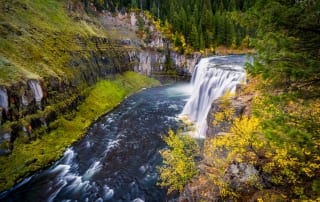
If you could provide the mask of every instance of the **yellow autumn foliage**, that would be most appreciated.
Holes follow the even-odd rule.
[[[259,141],[257,141],[259,134],[257,133],[259,129],[259,119],[252,117],[242,117],[240,118],[236,118],[231,128],[229,133],[225,133],[209,140],[205,145],[205,149],[206,163],[214,168],[214,173],[210,176],[213,183],[219,186],[221,195],[230,197],[234,198],[237,197],[237,193],[233,192],[229,185],[225,182],[224,177],[226,169],[235,161],[240,162],[238,163],[245,162],[257,163],[257,154],[262,151],[264,145]]]
[[[161,181],[159,185],[164,187],[168,187],[168,194],[175,190],[181,192],[187,182],[198,172],[195,165],[194,158],[199,152],[198,146],[195,140],[189,136],[181,134],[180,133],[176,134],[171,130],[168,132],[168,136],[163,137],[164,141],[168,144],[168,149],[162,150],[160,153],[163,159],[163,165],[159,169],[160,177]]]
[[[212,121],[213,126],[220,126],[220,123],[225,122],[232,122],[233,116],[235,111],[231,104],[230,100],[233,95],[230,91],[227,91],[220,99],[220,104],[219,106],[221,109],[222,110],[213,114],[213,123]]]
[[[212,182],[220,188],[220,194],[227,197],[234,198],[239,194],[234,192],[224,177],[229,166],[234,163],[249,163],[259,170],[270,175],[270,179],[275,186],[286,186],[289,198],[298,198],[302,199],[307,198],[311,200],[319,197],[320,189],[320,104],[319,100],[308,101],[284,102],[275,102],[265,97],[261,96],[253,101],[254,112],[251,117],[245,116],[234,118],[232,117],[234,113],[227,103],[221,103],[221,108],[225,110],[214,115],[215,120],[212,125],[218,126],[220,121],[226,121],[231,120],[232,124],[228,133],[219,134],[205,143],[205,159],[212,173],[210,175]],[[255,188],[262,188],[262,185],[254,184]],[[309,194],[308,198],[305,194]]]

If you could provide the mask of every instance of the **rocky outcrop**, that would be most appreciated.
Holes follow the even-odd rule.
[[[233,164],[227,168],[225,176],[222,178],[238,193],[242,193],[244,197],[243,196],[240,200],[236,200],[222,196],[219,189],[219,186],[215,184],[211,181],[210,175],[215,175],[214,171],[210,167],[205,164],[201,164],[200,167],[201,174],[190,181],[186,186],[184,190],[181,194],[179,198],[179,202],[185,202],[214,201],[252,201],[253,196],[257,190],[251,183],[261,183],[262,181],[257,170],[250,164],[241,163],[239,164]]]
[[[166,53],[153,50],[147,50],[133,51],[129,52],[130,60],[134,65],[134,70],[137,72],[160,79],[161,76],[165,77],[169,77],[171,73],[171,76],[174,76],[178,78],[178,80],[189,80],[191,76],[194,67],[201,56],[196,54],[188,57],[187,56],[178,54],[179,53],[171,52],[168,57]],[[169,70],[174,70],[173,75]]]
[[[105,12],[99,16],[100,22],[104,25],[105,29],[112,32],[115,30],[123,34],[118,36],[124,45],[134,47],[134,49],[129,52],[129,57],[132,65],[134,63],[134,70],[143,74],[150,76],[155,76],[159,79],[159,75],[165,76],[164,73],[168,71],[170,68],[176,71],[175,76],[182,78],[189,79],[197,62],[200,60],[201,55],[197,53],[187,56],[173,51],[170,42],[165,38],[163,36],[160,31],[156,29],[155,25],[142,13],[134,13],[136,12],[124,13],[119,12],[116,16],[109,12]]]
[[[18,136],[24,136],[26,141],[29,141],[46,132],[47,132],[49,123],[55,120],[58,114],[62,114],[75,109],[84,97],[82,90],[87,86],[93,84],[98,80],[119,73],[130,70],[134,70],[134,64],[130,64],[130,58],[126,49],[121,49],[123,41],[114,41],[104,38],[91,38],[89,39],[76,39],[81,46],[81,50],[70,51],[65,53],[70,55],[70,59],[67,65],[73,73],[72,77],[67,78],[53,77],[55,76],[22,80],[7,86],[2,85],[0,88],[0,155],[6,154],[10,153],[13,143]]]
[[[222,100],[218,99],[212,103],[210,110],[208,114],[207,121],[208,129],[207,127],[206,137],[208,138],[212,138],[219,134],[219,133],[223,133],[228,132],[231,124],[230,121],[220,121],[220,122],[216,127],[213,123],[215,118],[214,114],[221,112],[224,110],[221,106],[221,101]],[[231,105],[231,106],[234,110],[234,117],[239,117],[243,115],[248,115],[252,112],[250,111],[251,107],[251,103],[253,96],[251,95],[243,95],[245,96],[241,96],[235,97],[230,99]]]
[[[200,171],[200,174],[191,180],[186,186],[180,196],[179,201],[184,202],[209,201],[234,201],[231,199],[226,199],[222,197],[219,188],[219,186],[213,183],[210,177],[211,175],[215,175],[215,170],[207,163],[205,154],[203,160],[199,163],[198,167]],[[231,187],[234,190],[238,193],[242,193],[246,196],[252,196],[257,191],[252,184],[254,182],[258,184],[264,184],[263,179],[260,175],[259,171],[253,166],[251,164],[234,162],[226,168],[223,178]],[[230,120],[224,121],[219,120],[219,124],[214,126],[215,114],[223,111],[225,106],[223,108],[222,105],[223,99],[217,99],[212,104],[207,119],[208,126],[206,134],[206,141],[208,141],[212,138],[215,138],[220,135],[226,135],[225,133],[229,131],[231,124]],[[253,98],[253,95],[240,95],[230,99],[231,106],[234,110],[233,119],[245,115],[249,116],[251,113],[251,102]],[[222,151],[219,155],[224,156],[226,151]],[[244,200],[248,201],[250,197]],[[242,88],[238,85],[238,89]]]

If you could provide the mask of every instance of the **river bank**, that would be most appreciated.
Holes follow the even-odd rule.
[[[158,167],[163,163],[159,151],[167,146],[161,137],[169,131],[169,128],[176,131],[180,124],[178,117],[190,93],[187,89],[188,84],[183,82],[178,84],[166,85],[142,90],[128,97],[109,113],[103,115],[86,129],[85,135],[78,141],[70,146],[61,158],[51,166],[38,172],[26,178],[8,191],[0,194],[0,201],[18,201],[23,198],[25,202],[32,201],[115,201],[148,201],[161,202],[171,199],[166,194],[167,189],[158,186]]]
[[[0,24],[0,160],[0,190],[5,190],[33,172],[49,165],[60,157],[67,146],[79,139],[89,125],[101,115],[112,109],[127,96],[144,87],[159,85],[159,83],[133,73],[123,73],[127,71],[134,71],[146,76],[162,75],[166,76],[170,70],[176,72],[182,76],[186,75],[191,71],[199,56],[189,57],[170,51],[170,45],[165,43],[162,34],[140,13],[125,13],[97,12],[95,7],[91,6],[85,10],[81,1],[72,1],[64,2],[52,0],[44,2],[40,1],[18,0],[13,3],[7,1],[0,5],[0,18],[3,23]],[[143,28],[150,30],[150,39],[147,44],[135,34],[138,29],[137,18],[143,18]]]
[[[21,136],[14,144],[14,148],[11,154],[0,158],[0,190],[5,190],[22,180],[25,177],[38,170],[50,165],[55,161],[59,159],[67,147],[82,137],[87,128],[98,118],[115,107],[127,96],[145,87],[149,87],[159,85],[158,81],[154,80],[132,72],[127,72],[122,75],[118,75],[113,79],[100,81],[88,90],[88,95],[82,104],[72,111],[65,115],[61,115],[53,122],[49,126],[51,129],[50,133],[42,136],[36,140],[26,144]]]

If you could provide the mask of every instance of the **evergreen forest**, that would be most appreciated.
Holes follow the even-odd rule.
[[[23,180],[33,182],[29,176],[40,170],[54,165],[71,145],[76,145],[91,126],[105,128],[114,121],[110,117],[105,124],[96,124],[106,112],[111,112],[127,97],[143,88],[159,86],[160,82],[148,77],[154,69],[166,76],[171,76],[177,80],[178,63],[183,65],[179,70],[185,71],[188,59],[198,62],[200,58],[230,53],[246,54],[250,59],[245,65],[246,80],[239,84],[235,94],[228,93],[213,102],[217,112],[207,115],[213,117],[210,126],[222,129],[220,133],[198,140],[185,135],[180,131],[169,130],[157,143],[150,142],[152,153],[152,163],[140,165],[138,175],[149,175],[142,182],[129,184],[135,190],[145,184],[163,188],[169,197],[180,197],[181,201],[320,201],[320,0],[65,0],[14,0],[1,0],[0,7],[0,188],[0,201],[13,186]],[[115,195],[110,187],[89,182],[91,178],[101,178],[94,173],[103,169],[108,163],[99,160],[95,161],[81,162],[89,165],[89,169],[83,169],[84,177],[74,173],[68,176],[68,183],[76,182],[86,188],[68,191],[62,194],[79,196],[76,191],[87,191],[89,186],[98,187],[105,198],[95,201],[109,201]],[[106,157],[109,153],[108,160],[115,160],[121,169],[114,169],[114,177],[125,169],[116,155],[121,141],[116,140],[100,156]],[[137,136],[146,137],[144,128],[140,128],[130,144],[129,153],[140,146]],[[98,145],[106,139],[102,138],[93,144],[88,141],[84,149],[105,149],[105,145]],[[59,166],[66,169],[56,176],[72,172],[80,167]],[[162,161],[162,165],[156,168],[158,173],[151,173],[151,167]],[[132,26],[130,12],[137,18],[137,23]],[[189,122],[182,120],[184,128],[193,128]],[[161,39],[161,46],[150,46],[157,39]],[[134,127],[132,123],[125,121],[120,126]],[[132,115],[126,112],[117,114],[121,117]],[[59,181],[57,186],[65,186],[66,182]],[[245,106],[239,111],[238,101]],[[128,153],[120,152],[119,156],[126,157]],[[97,196],[98,191],[91,189],[92,194]],[[60,189],[51,196],[59,196]],[[91,134],[94,138],[99,129]],[[157,154],[161,160],[154,160]],[[66,157],[61,160],[72,161]]]
[[[96,0],[92,2],[99,10],[106,9],[124,11],[133,8],[149,11],[156,19],[161,20],[162,26],[169,30],[172,35],[167,38],[171,38],[175,46],[183,53],[185,50],[183,44],[190,46],[195,50],[200,50],[209,49],[214,50],[215,47],[222,46],[237,48],[247,48],[250,46],[249,42],[249,38],[255,35],[254,28],[240,23],[239,16],[253,6],[256,0],[177,0],[173,1],[169,0],[132,0],[124,1]],[[85,4],[87,5],[89,1],[85,0]]]
[[[283,0],[256,0],[253,5],[245,1],[240,5],[234,6],[233,1],[210,1],[211,5],[214,10],[212,20],[216,27],[208,30],[215,30],[214,44],[223,43],[230,46],[234,36],[243,38],[246,34],[250,35],[250,46],[254,47],[256,52],[253,56],[253,63],[246,65],[249,81],[244,90],[235,96],[245,99],[253,95],[251,106],[251,113],[234,118],[235,109],[231,106],[230,95],[225,95],[220,104],[222,111],[215,114],[212,124],[217,127],[226,122],[231,123],[231,127],[222,135],[206,140],[204,150],[205,165],[207,174],[197,176],[198,184],[206,184],[207,188],[200,189],[203,193],[202,197],[194,196],[198,200],[210,200],[207,196],[219,190],[220,195],[226,199],[245,201],[249,200],[248,196],[252,189],[256,190],[253,199],[259,201],[318,201],[320,196],[320,118],[320,2],[312,0],[291,1]],[[248,163],[252,165],[259,171],[262,180],[253,178],[246,185],[242,184],[242,188],[233,181],[228,179],[228,169]],[[205,44],[211,44],[209,37],[205,37],[204,27],[196,27],[200,23],[190,23],[192,27],[189,31],[191,39],[193,30],[197,30],[199,39],[205,39]],[[236,21],[242,25],[238,27],[222,17],[217,23],[217,16],[228,16],[232,10],[241,11],[234,15],[238,17]],[[228,38],[223,38],[217,24],[231,25]],[[174,184],[174,179],[164,173],[162,177],[167,185]],[[253,28],[254,34],[250,34],[247,29],[243,32],[243,27]],[[197,47],[207,47],[195,43],[193,39],[190,43]],[[175,149],[172,146],[172,156],[177,156]],[[184,144],[182,140],[176,141],[176,145]],[[201,16],[197,22],[203,23]],[[245,35],[231,34],[239,32]],[[209,7],[208,1],[204,9]],[[195,8],[192,13],[198,13]],[[179,161],[182,157],[176,157]],[[168,168],[175,170],[173,166]],[[206,13],[212,16],[211,12]],[[235,44],[239,45],[239,41]]]

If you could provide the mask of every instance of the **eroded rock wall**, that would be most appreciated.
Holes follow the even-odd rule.
[[[76,21],[83,20],[88,24],[101,25],[107,34],[101,37],[91,36],[76,35],[69,41],[65,41],[66,44],[72,42],[72,46],[54,49],[57,56],[67,58],[61,68],[57,68],[59,72],[54,72],[56,68],[52,68],[52,73],[43,74],[36,74],[38,76],[22,78],[15,82],[0,84],[0,155],[9,154],[12,149],[13,143],[20,135],[27,143],[50,131],[50,123],[57,119],[59,115],[68,113],[76,108],[84,99],[86,95],[85,89],[89,86],[95,84],[98,80],[112,77],[116,74],[130,70],[165,81],[169,78],[174,80],[181,79],[188,80],[196,63],[200,57],[199,53],[191,56],[181,55],[173,51],[170,44],[143,13],[111,13],[107,11],[100,13],[95,13],[97,22],[84,14],[80,15],[76,14],[82,8],[72,9],[68,8],[70,12],[76,12],[71,15]],[[55,43],[58,39],[54,33],[51,40]],[[144,27],[147,32],[141,32],[139,24]],[[34,38],[36,42],[41,39]],[[76,3],[74,6],[81,5]],[[40,44],[44,44],[42,40]]]
[[[165,51],[159,51],[148,48],[143,49],[136,45],[136,42],[129,40],[112,40],[105,38],[94,38],[87,39],[76,39],[81,46],[80,50],[66,52],[71,58],[66,66],[73,72],[72,77],[64,78],[54,76],[39,78],[25,79],[9,85],[0,85],[0,155],[10,154],[13,146],[13,143],[18,136],[23,136],[26,142],[30,141],[48,132],[50,122],[54,121],[59,114],[63,114],[76,109],[78,105],[86,97],[82,91],[87,87],[95,83],[100,79],[111,77],[117,73],[121,73],[129,70],[138,72],[148,76],[157,76],[161,75],[167,78],[166,70],[168,63]],[[189,58],[185,56],[172,52],[169,58],[171,62],[170,67],[177,71],[177,75],[186,80],[190,77],[193,66],[198,61],[199,54]]]
[[[55,120],[58,115],[74,110],[83,99],[85,95],[82,91],[88,86],[93,84],[100,79],[106,78],[125,71],[134,70],[134,64],[130,63],[130,57],[127,50],[123,48],[123,41],[114,41],[104,38],[92,38],[88,39],[77,39],[83,49],[79,50],[66,52],[71,58],[67,66],[73,73],[72,77],[57,77],[53,76],[40,78],[33,78],[31,79],[25,78],[12,84],[0,85],[0,156],[11,152],[13,143],[18,136],[24,136],[27,141],[30,141],[38,136],[47,132],[49,123]]]

